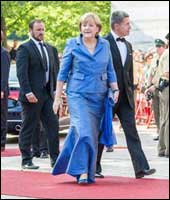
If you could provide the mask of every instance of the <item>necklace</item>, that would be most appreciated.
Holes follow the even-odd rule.
[[[89,44],[87,44],[84,40],[83,42],[85,46],[89,49],[94,49],[96,45],[97,41],[95,40],[92,45],[91,43]]]
[[[85,42],[84,44],[86,48],[91,50],[95,49],[96,45],[96,43],[92,45],[87,45]]]
[[[84,45],[89,49],[94,49],[96,47],[94,46],[88,46]]]
[[[83,40],[84,45],[88,50],[91,54],[93,54],[97,43],[96,39],[95,41],[88,44],[84,41]]]

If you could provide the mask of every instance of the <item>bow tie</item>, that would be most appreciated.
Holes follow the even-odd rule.
[[[115,40],[118,41],[125,42],[125,38],[120,38],[120,37]]]

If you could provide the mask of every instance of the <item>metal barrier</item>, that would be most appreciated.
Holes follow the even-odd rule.
[[[147,126],[148,129],[153,121],[154,124],[154,114],[151,107],[152,105],[152,100],[148,101],[146,99],[145,95],[143,93],[139,93],[137,96],[136,102],[134,103],[136,103],[135,114],[136,123],[139,124],[143,124]]]

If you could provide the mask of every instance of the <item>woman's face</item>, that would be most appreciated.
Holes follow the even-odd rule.
[[[81,24],[81,33],[82,33],[84,38],[95,38],[96,34],[99,32],[99,28],[96,24],[93,18],[88,18],[86,21]]]

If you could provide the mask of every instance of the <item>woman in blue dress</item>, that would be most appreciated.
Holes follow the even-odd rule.
[[[62,101],[61,96],[63,88],[64,82],[67,82],[67,87],[66,91],[67,95],[68,106],[70,114],[70,129],[65,141],[62,151],[61,151],[53,169],[52,174],[55,175],[66,173],[77,178],[78,184],[92,183],[95,182],[96,159],[97,155],[99,131],[101,120],[104,110],[104,101],[108,90],[108,86],[114,90],[114,101],[117,102],[119,93],[116,76],[112,62],[109,43],[98,35],[101,30],[101,23],[99,17],[92,13],[87,13],[81,17],[79,26],[80,30],[80,36],[69,40],[68,41],[64,51],[59,72],[57,79],[57,86],[55,98],[53,106],[54,112],[57,113],[62,107]]]

